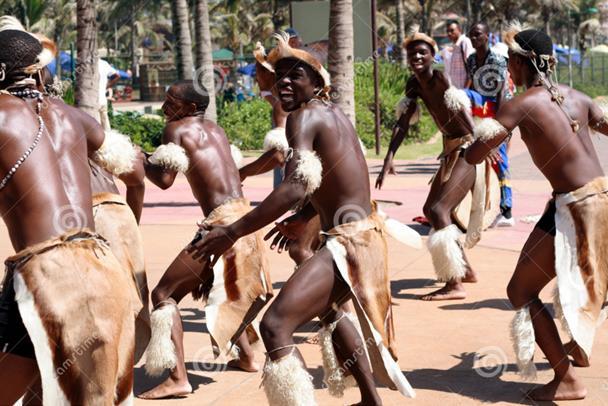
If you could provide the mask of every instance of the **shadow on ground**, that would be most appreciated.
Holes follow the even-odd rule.
[[[401,164],[395,164],[394,166],[396,171],[398,175],[422,175],[426,174],[431,175],[435,174],[439,167],[438,161],[434,161],[427,163],[422,163],[418,162]],[[369,172],[371,175],[375,175],[379,174],[382,168],[382,165],[369,165]]]
[[[390,285],[391,289],[391,294],[394,299],[418,299],[420,295],[407,293],[402,293],[403,290],[418,289],[427,287],[431,287],[435,285],[435,280],[431,279],[410,279],[392,280]]]
[[[169,375],[169,371],[165,371],[160,377],[151,377],[146,374],[144,367],[136,367],[134,370],[134,384],[133,393],[137,395],[151,389],[164,381]],[[207,385],[216,381],[214,379],[189,372],[193,370],[198,371],[202,369],[197,367],[191,362],[187,362],[186,367],[188,371],[188,380],[195,392],[200,386]]]

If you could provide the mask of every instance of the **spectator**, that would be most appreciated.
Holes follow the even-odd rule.
[[[110,123],[108,113],[108,100],[106,94],[108,88],[110,88],[120,80],[119,72],[106,61],[100,58],[98,61],[99,81],[99,97],[98,101],[99,105],[99,112],[100,116],[99,121],[106,131],[110,130]]]
[[[452,85],[461,89],[465,88],[467,79],[466,64],[466,60],[474,50],[470,40],[461,31],[460,24],[454,20],[447,21],[446,29],[448,38],[452,41],[452,45],[445,48],[442,52],[442,57],[445,62],[445,71]]]
[[[508,85],[507,59],[502,55],[489,48],[489,26],[485,23],[475,23],[468,33],[475,51],[466,60],[466,69],[468,74],[467,87],[476,93],[473,97],[478,100],[473,102],[473,115],[482,118],[495,116],[502,102],[512,98],[512,94]],[[498,149],[500,159],[493,166],[499,178],[501,190],[500,212],[490,227],[510,227],[514,225],[514,219],[512,215],[512,192],[510,183],[509,162],[508,153],[509,145],[507,140],[500,145]],[[472,92],[468,92],[472,97]]]

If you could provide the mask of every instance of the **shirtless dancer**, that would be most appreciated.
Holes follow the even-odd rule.
[[[352,362],[350,369],[360,388],[363,405],[381,404],[367,356],[353,359],[352,354],[361,354],[362,340],[352,322],[334,308],[349,299],[353,298],[364,332],[374,331],[376,339],[366,336],[366,343],[379,381],[412,397],[413,391],[393,358],[394,338],[391,333],[390,298],[386,260],[386,241],[382,232],[383,224],[371,207],[367,167],[354,129],[346,116],[334,105],[328,101],[329,75],[319,62],[307,52],[291,48],[286,34],[277,36],[278,45],[267,57],[274,69],[282,107],[290,114],[287,120],[287,138],[294,157],[287,162],[285,181],[251,212],[228,226],[208,226],[209,234],[194,247],[197,258],[215,260],[241,238],[266,226],[290,209],[308,198],[310,202],[281,226],[289,237],[297,236],[307,220],[319,213],[326,243],[289,278],[264,316],[261,325],[261,331],[268,354],[263,383],[270,405],[310,405],[315,403],[312,377],[305,371],[303,360],[293,341],[293,334],[297,328],[317,316],[332,330],[332,337],[341,358]],[[327,373],[339,380],[345,364],[339,364]],[[335,214],[349,207],[352,215],[342,216]],[[350,222],[342,223],[346,217]]]
[[[542,31],[513,26],[502,36],[509,47],[508,69],[516,85],[525,87],[527,91],[502,105],[495,119],[484,119],[475,130],[476,141],[465,153],[466,160],[471,163],[481,162],[489,151],[507,139],[514,128],[518,126],[534,162],[552,185],[554,192],[545,212],[527,240],[507,290],[512,305],[518,310],[512,324],[512,336],[521,373],[530,377],[535,375],[533,358],[536,341],[555,372],[555,377],[551,382],[530,392],[528,396],[537,401],[571,400],[585,398],[587,391],[568,358],[568,353],[573,356],[575,365],[587,365],[596,329],[602,319],[601,310],[605,300],[608,283],[608,258],[605,247],[608,236],[608,180],[604,175],[589,134],[590,128],[608,135],[608,119],[597,105],[587,96],[571,88],[553,83],[551,76],[556,63],[550,38]],[[557,275],[557,284],[554,305],[558,316],[572,340],[567,346],[562,345],[555,323],[539,298],[540,291]]]
[[[252,235],[228,254],[213,269],[194,260],[186,247],[170,265],[151,295],[154,308],[152,315],[152,339],[147,352],[146,369],[150,374],[160,374],[166,368],[172,368],[169,378],[158,386],[140,395],[144,400],[187,395],[192,391],[184,363],[183,332],[177,304],[191,291],[194,297],[207,299],[206,320],[216,353],[228,351],[233,343],[239,347],[239,358],[231,361],[227,365],[251,372],[259,370],[249,340],[257,338],[250,325],[259,310],[272,295],[272,288],[267,272],[267,263],[261,235]],[[173,184],[178,172],[184,173],[206,218],[202,224],[228,223],[248,212],[251,208],[242,193],[238,170],[231,157],[229,143],[223,130],[214,123],[203,118],[208,102],[208,96],[197,93],[191,80],[173,84],[167,93],[163,111],[168,121],[163,136],[163,143],[149,159],[146,165],[146,176],[158,186],[166,190]],[[191,245],[202,239],[205,232],[199,229]]]
[[[24,394],[26,388],[37,376],[36,360],[42,377],[44,404],[75,404],[122,403],[131,399],[133,376],[134,320],[132,294],[135,286],[123,271],[104,240],[90,230],[94,229],[87,165],[87,142],[83,136],[72,146],[81,153],[58,155],[52,144],[53,132],[59,131],[63,134],[82,133],[82,128],[74,127],[66,120],[46,127],[45,119],[57,111],[51,103],[42,112],[42,105],[48,101],[36,90],[38,73],[55,56],[48,44],[23,31],[7,30],[0,32],[0,90],[0,166],[5,175],[0,183],[0,210],[17,254],[6,261],[7,269],[0,300],[0,342],[2,365],[0,369],[0,404],[12,404]],[[83,171],[74,171],[76,186],[90,193],[70,194],[62,179],[64,167],[81,167]],[[97,141],[97,148],[104,142],[102,138]]]
[[[419,118],[418,98],[423,101],[443,135],[443,151],[440,157],[441,165],[432,182],[431,188],[423,209],[433,228],[428,240],[428,246],[438,280],[447,283],[444,287],[420,298],[424,300],[440,300],[463,299],[467,296],[462,282],[477,282],[476,275],[467,260],[459,240],[462,234],[457,225],[452,222],[451,214],[473,187],[476,180],[476,168],[465,161],[462,157],[462,151],[472,140],[473,123],[470,111],[470,103],[465,93],[451,86],[445,75],[432,67],[437,45],[433,39],[422,33],[416,32],[404,41],[408,62],[413,73],[406,85],[406,95],[398,107],[399,120],[395,127],[384,164],[376,182],[376,188],[381,188],[386,174],[392,165],[394,155],[406,136],[410,125],[415,123]]]

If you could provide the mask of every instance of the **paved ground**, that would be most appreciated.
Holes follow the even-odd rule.
[[[385,388],[379,390],[385,405],[421,404],[467,405],[487,402],[507,404],[530,404],[523,394],[534,385],[521,381],[515,374],[514,358],[509,337],[509,323],[514,314],[506,297],[505,289],[518,257],[518,253],[533,225],[518,221],[513,229],[486,232],[479,246],[466,253],[482,278],[478,284],[467,286],[469,297],[465,300],[454,302],[422,302],[416,297],[435,288],[430,256],[426,250],[414,250],[389,240],[391,284],[400,366],[418,393],[416,400],[409,400]],[[213,360],[201,305],[188,298],[180,306],[184,322],[186,357],[190,381],[195,389],[193,394],[182,400],[147,401],[137,400],[136,405],[194,405],[209,404],[218,405],[267,404],[263,390],[259,388],[261,375],[228,370],[223,362]],[[184,178],[179,178],[175,186],[166,193],[152,186],[148,187],[142,225],[151,288],[155,286],[162,273],[182,247],[189,242],[195,231],[195,222],[200,219],[200,212]],[[385,205],[385,210],[392,216],[407,223],[415,216],[419,215],[428,189],[427,183],[437,164],[431,158],[399,163],[398,170],[403,174],[387,178],[384,191],[374,192],[373,198],[400,203]],[[517,136],[512,143],[515,213],[516,218],[540,214],[550,193],[549,185],[533,166]],[[594,405],[608,404],[608,329],[604,327],[598,332],[591,368],[578,370],[590,390],[587,400],[577,404]],[[303,343],[299,347],[303,353],[315,383],[317,399],[321,405],[340,405],[358,402],[358,392],[350,388],[342,400],[332,399],[323,388],[320,351],[315,345]],[[288,257],[272,252],[271,259],[274,287],[278,289],[291,273],[293,266]],[[253,202],[262,200],[270,191],[271,177],[267,175],[245,181],[245,193]],[[136,394],[159,381],[145,377],[142,367],[136,367]],[[540,371],[538,384],[550,380],[552,375],[542,354],[537,350],[536,359]],[[319,326],[311,322],[296,333],[300,341],[315,333]],[[370,159],[370,181],[374,180],[382,160]],[[598,139],[599,156],[606,156],[608,143]],[[0,254],[10,253],[5,232]],[[542,297],[549,302],[552,285]],[[258,352],[258,361],[263,363],[263,353]],[[425,234],[429,231],[419,227],[420,233]]]

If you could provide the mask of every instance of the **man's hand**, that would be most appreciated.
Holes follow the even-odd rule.
[[[492,149],[486,158],[492,166],[495,166],[502,162],[502,158],[499,153],[497,149]]]
[[[280,253],[285,250],[288,250],[291,243],[302,235],[303,235],[305,229],[308,222],[297,213],[280,222],[275,223],[275,225],[266,235],[264,238],[265,242],[274,236],[273,240],[270,247],[271,250],[278,246],[277,252]]]
[[[204,224],[200,226],[208,232],[201,241],[192,246],[187,249],[188,253],[192,254],[192,258],[201,262],[208,261],[209,267],[212,268],[222,255],[224,253],[233,246],[237,239],[229,226],[211,225]]]

